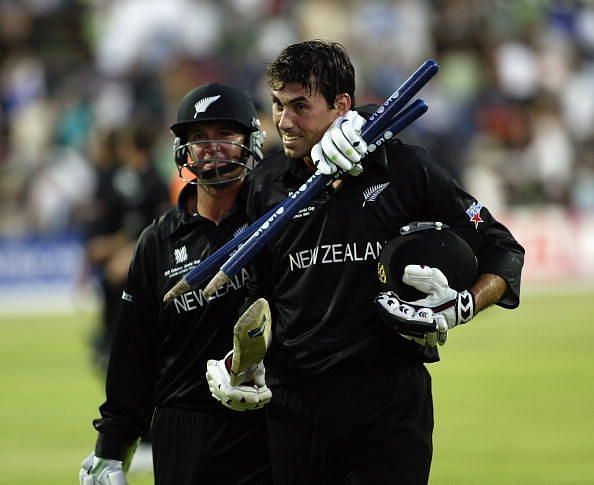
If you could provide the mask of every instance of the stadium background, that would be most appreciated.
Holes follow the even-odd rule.
[[[588,1],[502,0],[335,0],[200,0],[4,0],[0,2],[0,423],[0,483],[75,483],[79,462],[91,450],[94,438],[90,424],[102,395],[101,380],[90,363],[88,339],[97,323],[96,284],[85,268],[80,230],[96,181],[94,167],[104,135],[142,119],[157,135],[153,151],[162,177],[176,190],[169,129],[179,98],[192,86],[215,80],[233,83],[254,94],[268,135],[266,147],[271,152],[278,142],[269,121],[269,100],[263,80],[264,67],[284,45],[310,37],[341,41],[349,50],[357,71],[357,103],[383,101],[425,58],[434,57],[442,70],[422,93],[431,110],[402,136],[424,146],[513,231],[527,249],[522,306],[514,312],[492,311],[450,337],[442,362],[433,368],[437,422],[432,483],[552,483],[557,484],[594,483],[594,389],[594,360],[588,344],[593,336],[594,294],[594,4]],[[145,476],[130,483],[150,483]]]

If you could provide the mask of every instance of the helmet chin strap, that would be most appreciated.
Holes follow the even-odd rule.
[[[191,181],[186,180],[180,172],[180,176],[189,183],[206,187],[224,187],[233,183],[241,179],[245,176],[245,171],[249,171],[250,167],[242,163],[230,163],[228,160],[226,165],[207,170],[200,170],[196,168],[186,167],[197,177]],[[235,171],[239,173],[236,175],[226,179],[222,177]]]

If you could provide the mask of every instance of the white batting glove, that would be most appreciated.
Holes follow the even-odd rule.
[[[424,347],[434,347],[437,345],[443,345],[447,342],[448,329],[448,325],[444,316],[438,313],[434,313],[430,308],[416,308],[400,299],[393,291],[379,293],[375,300],[375,303],[382,318],[395,330],[404,338],[411,340]]]
[[[230,382],[231,376],[229,371],[231,366],[232,350],[221,360],[209,360],[207,363],[207,369],[206,376],[212,396],[227,408],[237,411],[255,410],[261,408],[271,400],[272,394],[265,382],[265,369],[262,361],[252,367],[243,374],[243,384],[232,386]]]
[[[344,116],[337,118],[325,133],[320,141],[311,149],[311,158],[317,169],[324,175],[330,175],[342,170],[354,176],[359,175],[363,170],[361,161],[367,151],[367,144],[361,135],[361,129],[367,120],[356,112],[351,110]]]
[[[409,265],[405,267],[403,278],[403,282],[428,295],[427,297],[413,302],[407,302],[416,309],[423,307],[430,309],[433,313],[443,315],[450,329],[460,324],[466,323],[474,317],[475,313],[474,296],[467,290],[459,292],[449,287],[447,278],[440,269],[422,265]]]
[[[97,457],[93,453],[86,457],[81,466],[79,477],[80,485],[128,485],[123,469],[123,462],[121,461]]]

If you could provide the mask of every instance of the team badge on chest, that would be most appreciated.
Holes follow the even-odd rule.
[[[370,202],[374,202],[383,190],[387,189],[389,182],[373,185],[364,190],[363,195],[363,202],[362,206],[365,207],[366,203]]]

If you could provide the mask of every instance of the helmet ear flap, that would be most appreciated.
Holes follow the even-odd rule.
[[[183,146],[185,144],[180,137],[175,137],[173,144],[173,155],[175,162],[178,167],[181,167],[186,164],[187,158],[187,147]]]

